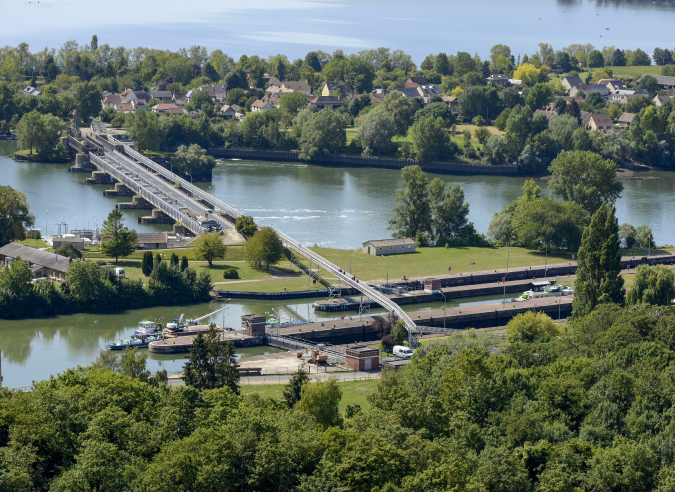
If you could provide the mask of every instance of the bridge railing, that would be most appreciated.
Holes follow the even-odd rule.
[[[387,296],[370,287],[363,282],[352,280],[351,276],[345,273],[338,267],[278,230],[275,230],[287,247],[295,252],[304,256],[331,273],[343,282],[362,292],[389,311],[396,313],[399,319],[403,320],[409,332],[416,333],[416,324],[399,305],[390,300]],[[129,147],[125,145],[125,153],[162,175],[176,182],[180,182],[182,187],[190,192],[195,196],[205,200],[224,211],[234,218],[241,216],[240,212],[215,197],[195,186],[186,180],[172,173],[160,165],[142,155]],[[108,134],[108,140],[115,143],[121,143]]]
[[[103,158],[97,156],[93,153],[90,153],[90,161],[100,169],[114,178],[114,179],[123,184],[157,208],[175,220],[181,223],[192,230],[198,232],[204,232],[203,228],[195,221],[149,191],[126,174],[113,164],[108,162]],[[112,159],[107,153],[106,159]]]

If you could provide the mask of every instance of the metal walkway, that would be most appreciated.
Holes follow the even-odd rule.
[[[237,218],[242,215],[239,211],[168,170],[115,139],[110,135],[103,136],[97,135],[99,141],[106,139],[112,147],[123,151],[111,150],[105,145],[105,156],[99,157],[90,152],[90,159],[93,164],[127,186],[156,207],[197,234],[205,232],[198,218],[205,216],[216,221],[223,227],[232,228]],[[420,334],[415,323],[400,306],[390,300],[387,296],[351,275],[277,229],[275,229],[285,246],[296,254],[301,255],[331,274],[341,283],[353,287],[404,321],[412,343]],[[175,183],[188,192],[189,196],[171,185]],[[208,209],[199,199],[212,206]],[[194,210],[198,211],[201,216],[195,217]],[[221,213],[216,213],[214,209],[219,209]]]

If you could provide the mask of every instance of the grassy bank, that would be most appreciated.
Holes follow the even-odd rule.
[[[342,391],[342,397],[339,407],[343,413],[347,404],[356,404],[360,405],[362,410],[366,410],[370,408],[370,403],[366,400],[367,395],[374,390],[378,381],[377,379],[361,381],[338,382]],[[280,401],[283,397],[284,384],[268,385],[250,385],[243,384],[241,387],[242,394],[257,394],[264,398],[274,398]]]
[[[149,250],[152,252],[153,256],[158,253],[169,259],[174,252],[181,260],[183,256],[186,256],[189,261],[197,261],[195,249],[191,247],[177,248],[161,250]],[[244,249],[243,245],[228,245],[224,259],[226,261],[243,261],[244,257]],[[103,254],[98,251],[98,249],[90,249],[86,248],[83,256],[88,259],[110,258],[108,256]],[[137,250],[124,259],[135,259],[140,260],[145,252],[144,250]]]

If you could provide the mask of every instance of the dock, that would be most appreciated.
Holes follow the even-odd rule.
[[[182,353],[189,352],[192,346],[193,342],[197,335],[188,335],[159,341],[151,342],[148,347],[149,352],[153,353],[164,354]],[[263,338],[259,337],[254,337],[246,335],[240,332],[224,332],[220,334],[221,344],[225,345],[230,341],[237,348],[263,345]]]

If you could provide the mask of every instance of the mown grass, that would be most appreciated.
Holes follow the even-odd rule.
[[[349,404],[353,405],[358,403],[363,411],[370,409],[370,404],[366,398],[376,387],[378,379],[370,379],[372,380],[358,381],[339,382],[339,386],[342,391],[342,397],[339,405],[339,409],[344,412],[345,407]],[[264,385],[247,385],[245,384],[241,386],[241,393],[245,395],[250,394],[257,394],[264,398],[273,398],[279,400],[283,399],[283,391],[286,384]]]
[[[15,242],[26,246],[38,249],[41,248],[47,248],[48,244],[43,241],[45,240],[39,239],[23,239],[25,240],[15,241]]]
[[[189,260],[197,260],[196,253],[194,248],[174,248],[176,249],[150,250],[153,256],[158,253],[166,256],[168,260],[174,252],[181,260],[184,255]],[[236,245],[228,245],[223,260],[228,261],[243,261],[244,257],[244,249],[243,245],[238,244]],[[84,257],[95,259],[102,258],[109,258],[109,256],[103,254],[96,250],[86,250]],[[141,259],[145,251],[143,250],[137,250],[127,257],[129,259]]]

